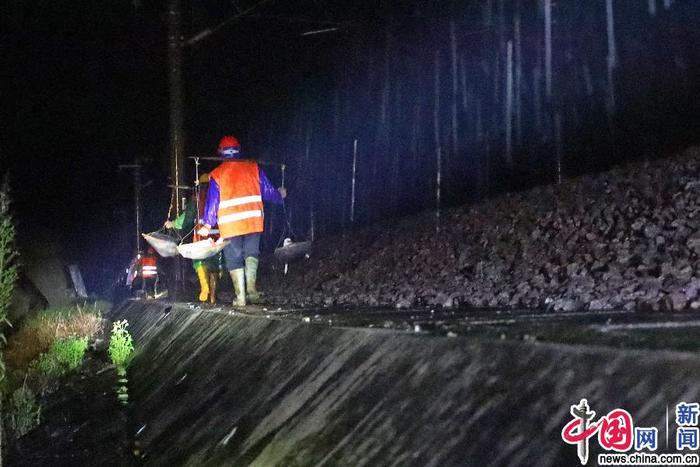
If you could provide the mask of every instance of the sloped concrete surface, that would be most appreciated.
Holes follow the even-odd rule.
[[[361,328],[337,328],[294,321],[153,302],[130,302],[112,312],[112,319],[127,319],[138,350],[129,372],[130,410],[145,465],[224,465],[293,466],[297,465],[390,466],[580,465],[574,447],[561,442],[561,428],[570,420],[569,407],[585,397],[600,416],[617,407],[628,409],[637,426],[658,426],[660,452],[665,452],[666,409],[680,401],[700,401],[700,363],[697,354],[661,351],[619,350],[610,348],[416,335],[411,333]],[[600,448],[591,441],[592,460]]]

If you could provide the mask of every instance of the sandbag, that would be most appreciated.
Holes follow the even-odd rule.
[[[211,239],[207,239],[196,242],[179,245],[177,249],[181,256],[189,259],[198,260],[206,259],[215,255],[221,251],[230,242],[226,241],[220,242],[215,242]]]
[[[178,255],[178,240],[168,235],[161,232],[154,232],[150,233],[142,233],[143,238],[148,242],[161,257],[172,257]]]

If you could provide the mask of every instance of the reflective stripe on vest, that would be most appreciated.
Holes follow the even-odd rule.
[[[218,221],[219,225],[228,224],[242,220],[257,217],[262,217],[262,210],[249,210],[230,214],[219,217]]]
[[[245,204],[253,203],[258,202],[262,202],[262,197],[259,195],[254,195],[252,196],[246,196],[232,199],[224,200],[220,201],[219,209],[222,209],[230,207],[239,206]]]
[[[219,186],[220,198],[217,215],[219,229],[223,238],[229,238],[263,231],[263,205],[260,188],[259,171],[257,163],[250,161],[241,161],[239,162],[225,162],[211,172],[210,177],[214,179]]]
[[[149,276],[153,276],[157,275],[157,266],[144,265],[143,267],[142,265],[142,274],[144,277]]]

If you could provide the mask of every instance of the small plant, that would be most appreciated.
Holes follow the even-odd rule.
[[[9,402],[9,408],[7,416],[8,424],[10,430],[16,439],[21,437],[40,424],[41,409],[32,390],[27,387],[26,381],[22,386],[14,391]]]
[[[127,329],[128,323],[126,320],[113,322],[113,326],[108,351],[111,359],[114,364],[119,367],[123,367],[127,365],[134,350],[133,340]]]

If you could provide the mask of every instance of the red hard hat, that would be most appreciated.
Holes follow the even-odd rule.
[[[238,140],[233,136],[224,136],[220,141],[218,146],[218,150],[221,151],[226,148],[240,148],[240,144]]]

